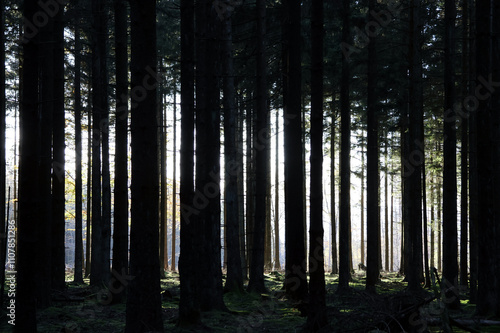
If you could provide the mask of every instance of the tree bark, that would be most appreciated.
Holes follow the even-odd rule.
[[[113,242],[113,255],[112,268],[115,273],[128,272],[129,267],[128,256],[128,211],[129,207],[128,200],[128,89],[128,67],[127,36],[127,3],[123,0],[114,0],[115,29],[115,52],[116,74],[116,113],[115,160],[114,197],[114,219]],[[119,283],[115,288],[120,291],[113,296],[113,301],[117,302],[121,302],[126,290],[124,283]]]
[[[302,179],[303,173],[302,153],[303,145],[301,138],[302,131],[301,110],[301,54],[300,35],[301,17],[300,0],[291,0],[284,4],[285,13],[283,25],[284,41],[284,76],[288,79],[284,81],[284,160],[285,168],[285,238],[286,252],[285,275],[285,291],[293,301],[300,303],[305,300],[307,293],[306,261],[304,244],[303,203],[304,196],[302,182],[297,180]]]
[[[264,40],[266,32],[265,21],[266,15],[265,0],[257,0],[256,4],[257,8],[257,53],[256,58],[257,66],[256,70],[257,74],[255,95],[256,97],[256,103],[255,130],[253,143],[255,155],[255,216],[253,230],[253,241],[248,290],[262,293],[266,292],[266,288],[264,284],[265,235],[266,221],[266,197],[267,187],[268,163],[266,150],[269,143],[268,121],[267,90],[265,44]]]
[[[449,305],[451,308],[458,308],[460,304],[457,287],[458,283],[458,264],[457,260],[458,254],[457,225],[457,190],[456,157],[456,136],[455,113],[454,104],[456,99],[454,66],[455,56],[455,20],[456,14],[455,1],[451,0],[445,0],[445,32],[444,41],[445,45],[444,66],[444,87],[445,93],[444,116],[444,133],[443,152],[444,156],[443,175],[443,281],[445,285],[448,283],[446,295],[449,299],[453,298]]]
[[[233,62],[232,39],[232,19],[229,17],[223,21],[223,52],[224,66],[223,70],[224,78],[223,86],[224,94],[224,128],[225,198],[225,205],[226,209],[225,220],[225,236],[226,244],[225,253],[227,253],[227,276],[224,291],[243,292],[243,282],[241,258],[240,251],[239,220],[240,204],[238,196],[238,179],[242,177],[242,164],[239,164],[237,160],[238,149],[237,138],[237,127],[236,122],[238,118],[238,110],[236,106],[236,97]]]
[[[366,287],[367,291],[375,292],[375,284],[379,281],[380,269],[379,262],[381,259],[379,256],[381,243],[380,234],[380,208],[379,193],[380,189],[379,176],[379,154],[378,131],[378,113],[376,83],[377,77],[376,42],[376,38],[372,37],[368,46],[368,76],[367,99],[367,258]],[[375,11],[375,0],[369,0],[369,11]]]
[[[157,89],[158,79],[157,75],[156,36],[156,2],[152,0],[140,1],[134,0],[130,1],[131,19],[131,83],[132,97],[134,106],[131,110],[131,143],[132,163],[131,186],[130,281],[127,297],[126,322],[125,333],[131,333],[157,331],[163,332],[163,325],[160,292],[160,272],[158,240],[159,211],[158,202],[159,193],[158,178],[158,143],[157,132],[158,126],[157,113]],[[135,98],[133,92],[140,89],[144,94],[141,99]],[[143,84],[149,82],[148,86]]]
[[[350,209],[350,133],[350,110],[349,87],[350,72],[348,54],[347,56],[344,51],[342,59],[341,88],[340,87],[341,129],[340,166],[340,198],[339,221],[339,279],[338,292],[346,291],[349,287],[350,273]],[[350,1],[343,0],[343,16],[342,39],[343,43],[350,44]]]
[[[323,68],[324,27],[323,10],[323,0],[313,0],[311,11],[311,124],[310,133],[311,137],[310,146],[310,209],[309,272],[310,276],[309,287],[310,293],[307,325],[310,331],[314,332],[322,330],[328,325],[326,313],[326,293],[324,263],[324,244],[323,215],[323,188],[322,184],[323,172]]]

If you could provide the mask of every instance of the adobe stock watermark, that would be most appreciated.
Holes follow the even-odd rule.
[[[22,43],[26,43],[37,35],[39,31],[49,23],[50,19],[55,17],[64,7],[68,2],[67,0],[49,0],[45,1],[39,0],[37,3],[40,8],[40,10],[35,13],[31,19],[31,20],[23,16],[23,20],[24,32],[22,38]]]
[[[16,314],[16,280],[15,261],[16,255],[15,251],[16,247],[16,236],[15,221],[11,219],[8,223],[7,246],[7,261],[6,265],[7,269],[5,273],[6,273],[6,284],[8,287],[8,293],[7,295],[9,299],[8,304],[6,309],[7,313],[8,320],[8,324],[15,326]]]
[[[341,50],[344,56],[348,60],[350,60],[350,56],[354,53],[360,53],[363,48],[367,47],[371,39],[379,35],[382,30],[391,23],[393,19],[399,16],[403,8],[402,4],[395,0],[387,0],[387,10],[383,9],[379,11],[371,10],[370,15],[373,19],[367,22],[364,27],[364,31],[355,25],[354,30],[354,38],[356,46],[345,42],[341,42]]]
[[[487,79],[482,76],[478,76],[474,89],[474,93],[464,97],[462,101],[454,104],[453,109],[447,109],[444,113],[444,122],[451,122],[460,124],[464,119],[468,119],[471,113],[477,111],[479,107],[480,101],[484,101],[490,98],[496,89],[500,87],[500,81],[497,82],[493,81],[492,74],[489,74]],[[416,142],[419,149],[411,152],[408,159],[403,159],[403,177],[407,177],[413,173],[416,167],[422,165],[424,161],[424,142]]]

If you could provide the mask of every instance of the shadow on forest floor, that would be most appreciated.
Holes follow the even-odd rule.
[[[410,294],[405,289],[406,285],[401,277],[395,273],[383,273],[376,294],[366,292],[364,274],[354,274],[350,292],[340,295],[336,294],[338,276],[327,274],[326,279],[327,294],[326,301],[328,318],[331,326],[326,332],[443,332],[442,323],[446,318],[443,303],[439,300],[433,299],[433,293],[426,291],[416,294]],[[305,317],[285,298],[282,290],[284,275],[280,272],[273,272],[265,275],[268,294],[240,294],[228,293],[224,295],[225,302],[230,312],[213,311],[202,314],[202,320],[206,327],[205,332],[304,332]],[[120,333],[124,331],[125,323],[125,304],[118,304],[103,306],[96,303],[96,292],[86,285],[77,286],[69,284],[65,297],[58,296],[51,307],[37,313],[38,332],[43,333],[65,332],[70,333]],[[169,272],[161,282],[165,332],[197,332],[175,328],[178,314],[179,292],[179,274]],[[474,314],[475,306],[462,299],[460,310],[450,311],[449,318],[466,326],[466,330],[454,327],[452,332],[500,332],[500,325],[480,326]],[[6,309],[6,296],[0,314],[0,332],[11,332],[11,327],[7,324]],[[495,318],[481,318],[488,319],[493,323]]]

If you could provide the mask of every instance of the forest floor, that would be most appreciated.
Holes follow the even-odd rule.
[[[353,275],[350,292],[337,294],[338,275],[326,275],[327,299],[327,314],[330,326],[323,332],[446,332],[443,323],[451,323],[454,332],[500,332],[500,325],[491,325],[498,323],[499,318],[477,318],[474,314],[475,306],[463,298],[459,310],[450,311],[446,310],[441,300],[433,297],[433,292],[423,291],[417,295],[408,293],[405,288],[406,284],[401,277],[395,273],[383,273],[376,294],[366,292],[364,272]],[[230,312],[213,311],[201,314],[205,329],[189,330],[176,328],[176,319],[178,315],[179,291],[179,273],[167,273],[166,278],[161,280],[162,294],[162,303],[165,332],[251,332],[305,332],[306,318],[284,296],[282,288],[284,277],[283,272],[271,272],[264,277],[269,294],[240,294],[228,293],[224,295],[225,302]],[[86,285],[69,284],[68,291],[63,295],[56,295],[52,306],[37,313],[38,332],[43,333],[65,332],[70,333],[116,333],[125,331],[125,304],[103,305],[97,303],[95,290],[93,291]],[[4,301],[0,314],[0,332],[11,332],[11,327],[6,316],[7,296]],[[478,324],[486,321],[490,325]]]

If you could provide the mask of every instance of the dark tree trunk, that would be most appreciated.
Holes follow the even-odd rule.
[[[460,236],[460,277],[459,281],[461,286],[468,287],[468,199],[468,147],[469,149],[468,140],[468,121],[469,113],[466,113],[461,119],[461,142],[460,165],[461,171],[460,218],[461,231]],[[462,0],[462,60],[462,83],[462,101],[470,94],[468,89],[470,77],[469,62],[470,55],[469,52],[469,15],[468,0]]]
[[[361,143],[360,141],[361,149],[361,174],[360,179],[361,183],[360,188],[361,186],[360,205],[360,227],[361,239],[360,244],[361,260],[361,264],[365,265],[365,232],[365,174],[365,153],[364,131],[362,128],[361,133]]]
[[[335,112],[332,106],[331,132],[331,167],[330,188],[331,202],[330,206],[331,216],[330,220],[331,226],[331,244],[332,266],[332,274],[338,274],[337,234],[336,222],[336,218],[335,181],[335,121]]]
[[[324,31],[323,8],[323,0],[313,0],[311,12],[311,127],[310,131],[311,139],[310,168],[310,227],[309,272],[310,276],[309,287],[310,293],[307,326],[311,332],[323,330],[328,324],[326,313],[326,296],[323,243],[324,239],[323,220],[323,189],[322,185],[323,171],[323,42]]]
[[[238,204],[239,238],[240,252],[242,272],[242,278],[247,280],[247,264],[246,260],[245,239],[245,206],[244,183],[244,177],[243,170],[241,170],[241,174],[237,179],[238,185]],[[244,110],[241,92],[238,96],[238,104],[239,112],[237,113],[238,117],[238,129],[237,136],[238,134],[237,159],[237,164],[243,167],[244,163],[244,158],[243,149],[244,145],[243,136]]]
[[[92,151],[93,147],[92,114],[91,109],[88,104],[87,109],[87,119],[88,117],[87,132],[88,137],[87,144],[87,205],[86,228],[86,241],[85,264],[85,277],[89,277],[91,269],[91,234],[92,212]]]
[[[54,68],[54,36],[54,19],[53,17],[48,20],[46,25],[40,28],[40,54],[39,83],[39,92],[40,142],[38,143],[41,149],[39,167],[36,169],[39,174],[41,202],[39,209],[38,226],[39,244],[35,256],[35,264],[37,272],[37,285],[36,289],[37,301],[37,307],[42,308],[49,307],[50,301],[52,263],[51,249],[52,243],[52,226],[53,222],[52,205],[52,149],[54,98],[55,77]]]
[[[220,136],[220,86],[219,82],[220,70],[220,40],[222,24],[218,16],[212,9],[212,3],[208,0],[203,0],[198,5],[196,16],[196,23],[199,39],[197,39],[196,55],[197,59],[196,68],[197,75],[196,98],[196,192],[194,201],[195,205],[198,197],[205,202],[199,210],[197,223],[200,229],[201,240],[198,245],[200,264],[197,268],[203,274],[199,281],[199,303],[202,311],[219,310],[225,310],[223,296],[221,262],[220,227]]]
[[[182,327],[192,325],[200,324],[200,314],[197,299],[197,283],[196,272],[198,257],[195,251],[196,241],[196,216],[193,211],[194,185],[194,70],[194,1],[181,1],[181,121],[180,171],[180,201],[181,209],[180,244],[181,248],[179,261],[180,287],[179,320],[178,325]]]
[[[384,163],[385,167],[384,182],[385,200],[384,198],[385,214],[385,226],[384,230],[385,234],[384,236],[385,244],[384,249],[385,247],[385,271],[388,272],[389,270],[389,212],[389,204],[388,202],[389,198],[388,179],[389,175],[388,154],[388,148],[389,142],[387,136],[384,147],[385,148],[384,155],[384,159],[385,159]]]
[[[115,35],[116,89],[116,126],[115,149],[115,169],[114,192],[114,221],[113,244],[113,256],[112,267],[114,272],[120,274],[128,272],[128,172],[128,102],[128,63],[127,40],[127,3],[123,0],[114,0],[115,27],[114,25]],[[126,290],[124,284],[120,283],[114,286],[115,290],[120,290],[113,297],[113,301],[120,302]]]
[[[99,35],[103,33],[101,13],[103,12],[103,0],[92,0],[92,32],[91,39],[92,61],[92,163],[92,214],[91,265],[90,284],[96,286],[100,285],[104,280],[104,273],[103,269],[104,263],[102,243],[103,223],[101,211],[101,154],[102,128],[101,122],[103,110],[102,106],[104,97],[102,84],[103,66],[100,57],[101,52],[99,48],[103,46],[99,41]]]
[[[423,222],[423,234],[424,240],[423,238],[424,254],[424,261],[425,281],[424,286],[428,288],[432,288],[431,281],[429,262],[429,253],[428,230],[427,205],[427,193],[426,168],[425,161],[422,165],[422,200]]]
[[[165,277],[165,272],[168,268],[168,225],[167,227],[168,219],[168,209],[167,200],[168,196],[167,177],[167,146],[167,140],[166,111],[164,105],[164,85],[161,81],[159,84],[158,96],[158,108],[157,112],[159,124],[158,135],[159,133],[159,152],[160,160],[159,164],[160,170],[160,226],[159,247],[160,273],[162,277]],[[163,72],[163,62],[161,58],[159,60],[159,72]]]
[[[408,225],[409,239],[408,247],[410,250],[409,261],[407,264],[408,271],[405,272],[408,280],[408,286],[410,290],[418,290],[423,276],[422,237],[422,189],[421,185],[422,165],[424,161],[423,120],[422,79],[422,68],[420,47],[421,35],[421,25],[420,20],[421,4],[420,0],[412,0],[410,6],[410,36],[409,53],[410,57],[409,98],[409,134],[408,138],[409,152],[408,158],[405,162],[405,177],[409,179],[408,206]]]
[[[246,224],[245,228],[246,234],[246,270],[248,274],[252,259],[254,218],[255,214],[255,170],[254,166],[255,162],[255,153],[253,150],[253,144],[252,137],[253,139],[252,103],[247,102],[246,105],[246,215]],[[250,100],[252,100],[252,95],[250,95]]]
[[[458,254],[457,225],[457,193],[456,150],[456,134],[455,113],[454,104],[456,101],[454,65],[455,57],[455,26],[456,6],[454,0],[445,0],[445,32],[444,41],[445,45],[444,66],[444,86],[445,94],[444,117],[444,134],[443,151],[444,155],[443,176],[443,287],[447,289],[446,297],[454,300],[448,305],[453,308],[458,308],[460,303],[457,286],[458,282],[458,264],[457,260]]]
[[[19,205],[17,270],[16,321],[13,332],[20,333],[37,333],[36,314],[36,281],[39,277],[33,264],[33,249],[38,249],[37,238],[39,237],[37,224],[39,220],[40,196],[39,178],[37,170],[37,166],[40,161],[40,137],[38,113],[38,105],[39,35],[28,28],[24,25],[22,85],[22,90],[20,112],[20,132],[21,130],[19,169]],[[35,0],[25,0],[23,10],[23,15],[29,22],[34,16],[40,9]]]
[[[130,281],[127,297],[126,322],[125,333],[149,332],[154,331],[163,332],[163,325],[160,294],[160,269],[158,253],[158,227],[159,223],[158,204],[159,191],[158,182],[158,142],[157,133],[158,123],[156,115],[157,109],[157,88],[158,80],[156,68],[156,2],[152,0],[140,1],[134,0],[130,2],[131,16],[131,86],[132,92],[141,90],[143,94],[141,99],[135,98],[131,112],[131,142],[132,164],[131,187]]]
[[[256,97],[256,109],[254,141],[253,142],[255,154],[255,216],[253,230],[253,241],[248,290],[262,293],[266,292],[264,281],[265,233],[266,223],[266,205],[267,179],[269,164],[267,157],[267,147],[269,144],[268,120],[267,91],[265,44],[264,40],[266,32],[265,21],[266,15],[265,0],[257,0],[256,4],[257,8],[257,66],[256,70],[257,74],[255,95]]]
[[[301,52],[300,37],[301,15],[300,1],[292,0],[284,3],[285,11],[283,26],[284,42],[284,74],[287,78],[284,83],[284,136],[285,192],[285,242],[286,246],[285,281],[285,289],[290,298],[296,302],[302,302],[307,297],[307,283],[305,250],[304,246],[303,201],[304,196],[302,182],[297,180],[302,179],[304,166],[302,162],[302,155],[303,143],[301,139],[302,128],[301,113]]]
[[[274,243],[275,248],[274,251],[274,270],[281,270],[280,255],[280,248],[279,225],[279,219],[280,213],[279,204],[280,200],[279,181],[279,167],[280,163],[279,156],[279,112],[277,109],[275,121],[276,127],[275,137],[276,135],[275,162],[275,202],[274,229],[275,234]]]
[[[176,242],[177,220],[177,184],[176,180],[177,164],[177,115],[177,97],[176,84],[174,79],[174,100],[173,111],[174,115],[173,124],[173,144],[174,148],[173,155],[173,171],[172,202],[172,227],[171,250],[171,270],[174,271],[176,270]],[[166,118],[164,127],[166,132]],[[166,157],[165,160],[166,163]]]
[[[224,151],[225,155],[224,159],[225,165],[225,202],[226,210],[225,219],[226,223],[225,227],[227,262],[227,276],[224,290],[228,291],[243,292],[243,282],[241,258],[240,252],[239,219],[238,179],[242,177],[242,164],[239,164],[237,160],[238,149],[237,140],[237,127],[236,122],[238,118],[238,110],[236,106],[236,97],[233,62],[232,41],[232,20],[230,16],[224,21],[223,34],[223,52],[224,66],[223,70],[224,78],[223,88],[224,92]]]
[[[51,288],[58,291],[63,291],[65,288],[65,179],[65,118],[64,95],[64,32],[63,9],[61,6],[54,18],[54,56],[52,60],[54,64],[54,87],[53,136],[52,187],[53,198],[52,207],[52,215],[53,217],[51,235],[51,261]]]
[[[350,108],[349,85],[350,72],[348,55],[344,51],[342,59],[341,88],[340,87],[341,129],[340,166],[340,198],[339,221],[339,279],[338,292],[346,291],[349,287],[350,273],[350,264],[349,260],[350,254],[350,185]],[[343,43],[350,44],[350,1],[343,0],[343,16],[342,39]]]
[[[469,125],[469,206],[469,236],[470,240],[469,244],[470,266],[470,301],[475,304],[477,300],[478,256],[478,241],[477,237],[478,233],[477,227],[478,223],[478,191],[477,148],[477,112],[470,112]],[[475,87],[475,79],[476,75],[475,70],[475,52],[476,44],[475,39],[476,35],[475,26],[474,4],[473,0],[468,0],[470,27],[469,59],[470,79],[468,83],[470,92],[474,91]]]
[[[81,94],[81,53],[82,45],[80,35],[80,22],[79,18],[75,18],[74,26],[75,32],[75,66],[74,89],[75,132],[75,219],[75,258],[74,283],[83,284],[83,236],[82,234],[83,215],[82,168],[82,133],[81,119],[82,115]],[[79,1],[77,0],[75,8],[80,11]]]
[[[375,292],[375,285],[379,279],[380,271],[379,262],[381,258],[379,257],[380,249],[380,214],[379,193],[380,189],[379,176],[379,154],[378,131],[378,113],[376,83],[377,81],[376,38],[372,37],[368,46],[368,76],[367,99],[367,260],[366,283],[366,289],[371,292]],[[369,11],[375,11],[375,0],[369,0]]]

